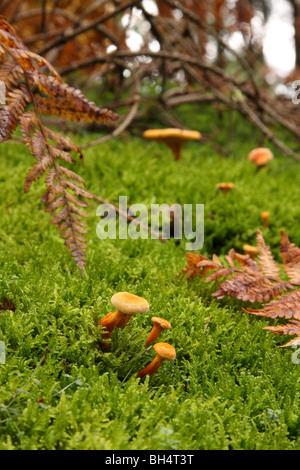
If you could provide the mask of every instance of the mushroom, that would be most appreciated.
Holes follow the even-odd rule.
[[[150,343],[154,342],[159,336],[162,331],[166,329],[168,330],[171,329],[171,323],[166,320],[162,318],[158,317],[152,317],[153,327],[148,337],[145,347],[148,347]]]
[[[272,152],[267,148],[261,147],[260,147],[251,151],[248,155],[248,160],[254,163],[259,167],[263,167],[267,165],[274,157]]]
[[[227,194],[234,186],[234,184],[229,182],[224,182],[216,184],[216,188],[221,190],[223,194]]]
[[[160,366],[164,360],[174,360],[176,356],[176,352],[174,347],[167,343],[161,342],[154,344],[154,348],[156,355],[156,356],[150,364],[144,369],[138,373],[138,377],[143,377],[146,375],[152,375]]]
[[[269,225],[269,219],[268,221],[270,214],[270,213],[266,211],[264,212],[262,212],[260,216],[263,221],[263,223],[264,227],[268,227]]]
[[[179,160],[181,157],[181,148],[186,141],[191,140],[200,140],[202,136],[200,132],[196,131],[186,130],[175,128],[167,128],[165,129],[151,129],[147,130],[142,134],[145,138],[159,142],[163,142],[171,149],[175,156],[175,160]]]
[[[243,247],[244,253],[249,255],[251,258],[255,258],[256,254],[257,256],[258,251],[256,247],[251,245],[245,244]]]
[[[130,320],[133,315],[140,313],[144,313],[148,312],[149,308],[149,303],[143,298],[127,292],[120,292],[113,295],[111,299],[112,304],[118,309],[114,312],[108,313],[105,317],[100,320],[98,324],[106,328],[106,332],[102,334],[102,338],[109,338],[114,327],[120,328],[126,325]]]

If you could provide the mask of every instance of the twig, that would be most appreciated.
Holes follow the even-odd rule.
[[[226,43],[223,40],[216,30],[208,25],[209,24],[204,24],[196,14],[190,10],[182,6],[181,2],[170,0],[162,0],[173,8],[180,10],[186,18],[188,18],[195,23],[208,34],[214,37],[215,40],[225,49],[229,52],[239,61],[243,68],[247,71],[255,92],[256,97],[260,95],[253,71],[250,66],[246,59],[233,49]]]
[[[92,146],[96,146],[103,143],[108,141],[116,137],[126,130],[126,128],[130,125],[137,113],[139,106],[139,94],[135,94],[134,98],[133,99],[133,104],[129,112],[125,118],[119,126],[110,134],[103,137],[99,139],[97,139],[81,146],[82,149],[88,148]]]
[[[96,27],[129,8],[130,8],[137,4],[140,0],[131,0],[122,5],[122,3],[112,11],[100,17],[98,17],[94,20],[87,21],[84,25],[73,28],[69,28],[62,34],[60,38],[55,39],[51,42],[40,49],[38,52],[39,55],[43,55],[51,50],[64,44],[74,38]]]

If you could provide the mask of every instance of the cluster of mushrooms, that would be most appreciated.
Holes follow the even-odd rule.
[[[113,329],[124,327],[130,320],[133,315],[141,313],[147,313],[149,309],[149,303],[143,298],[127,292],[120,292],[113,295],[111,299],[112,304],[117,310],[109,313],[99,321],[98,325],[102,326],[104,331],[101,335],[103,339],[110,338]],[[169,129],[150,129],[144,132],[143,136],[148,139],[165,143],[172,151],[177,161],[181,158],[181,149],[184,143],[190,140],[200,141],[202,136],[200,132],[173,128]],[[142,377],[153,374],[165,360],[174,360],[176,356],[175,348],[169,344],[164,342],[158,342],[153,346],[156,356],[152,362],[144,369],[138,373],[137,377]],[[252,162],[259,168],[265,167],[273,158],[273,153],[267,148],[261,147],[251,151],[248,156],[248,160]],[[171,328],[171,323],[161,317],[152,317],[153,326],[145,344],[145,348],[156,341],[162,331]],[[223,182],[216,184],[216,188],[221,190],[225,196],[234,186],[233,183]],[[254,258],[257,253],[257,248],[250,245],[243,245],[244,252]],[[261,216],[264,226],[268,227],[269,212],[262,212]],[[103,341],[103,345],[106,349],[109,345]]]
[[[102,326],[105,330],[101,335],[103,339],[109,339],[114,328],[120,328],[126,325],[130,320],[133,315],[141,313],[147,313],[149,309],[149,303],[143,298],[128,292],[118,292],[112,296],[111,301],[113,305],[117,310],[109,313],[99,321],[98,325]],[[150,364],[144,369],[138,373],[138,377],[143,377],[146,375],[152,375],[160,366],[165,360],[174,360],[176,356],[175,348],[169,344],[164,342],[159,342],[154,345],[154,349],[156,356]],[[160,317],[152,317],[153,326],[148,336],[145,346],[146,349],[151,343],[155,342],[163,330],[172,328],[170,322]],[[106,349],[108,344],[104,342],[103,344]]]

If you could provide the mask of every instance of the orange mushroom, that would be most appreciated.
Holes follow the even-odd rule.
[[[156,356],[152,362],[144,369],[138,373],[138,377],[143,377],[146,375],[152,375],[160,366],[165,360],[174,360],[176,356],[176,352],[174,347],[167,343],[161,342],[160,343],[156,343],[154,346],[154,351],[155,349]]]
[[[221,190],[223,194],[227,194],[234,186],[234,183],[227,182],[224,182],[216,184],[216,188]]]
[[[270,213],[266,211],[264,212],[262,212],[260,216],[263,221],[263,223],[264,227],[268,227],[269,225],[269,219]]]
[[[140,313],[144,313],[148,312],[149,308],[149,303],[143,298],[127,292],[120,292],[113,295],[111,299],[112,304],[118,309],[114,312],[108,313],[105,317],[100,320],[98,324],[105,328],[107,331],[102,334],[102,338],[109,338],[114,327],[120,328],[126,325],[130,320],[133,315]]]
[[[147,130],[142,134],[145,138],[159,142],[163,142],[171,149],[175,156],[175,160],[179,160],[181,157],[181,149],[183,145],[186,141],[193,140],[200,140],[202,136],[200,132],[196,131],[186,130],[175,128],[168,128],[164,129],[151,129]]]
[[[153,327],[148,337],[145,347],[147,347],[158,338],[161,332],[166,329],[168,330],[171,329],[171,323],[164,319],[159,317],[152,317]]]
[[[249,255],[251,258],[255,258],[256,254],[257,256],[258,251],[256,247],[251,245],[245,244],[243,247],[244,253]]]
[[[274,157],[272,152],[267,148],[261,147],[260,147],[251,151],[248,155],[248,160],[254,163],[259,167],[263,167],[267,165]]]

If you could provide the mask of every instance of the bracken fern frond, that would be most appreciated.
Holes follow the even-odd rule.
[[[81,150],[70,138],[50,129],[43,124],[40,115],[50,115],[73,121],[95,121],[105,124],[117,120],[118,116],[110,110],[100,107],[86,98],[81,91],[66,84],[49,62],[44,58],[28,50],[4,17],[0,17],[0,58],[1,62],[0,79],[5,84],[6,94],[6,101],[4,105],[0,105],[0,143],[8,140],[19,125],[24,143],[36,160],[26,175],[24,183],[24,191],[28,192],[32,184],[45,175],[46,192],[42,198],[46,211],[52,214],[51,224],[56,225],[61,234],[67,248],[83,274],[85,269],[86,243],[84,236],[87,233],[85,223],[80,219],[88,217],[83,210],[89,204],[84,200],[94,198],[86,189],[84,181],[81,177],[63,165],[76,163],[75,154],[83,161],[83,156]],[[27,110],[29,103],[33,104],[33,109]]]

